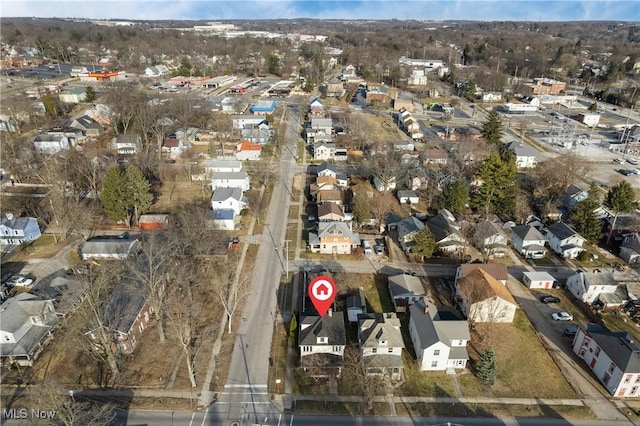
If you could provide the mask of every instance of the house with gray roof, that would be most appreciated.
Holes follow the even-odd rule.
[[[588,304],[593,304],[597,300],[599,295],[603,293],[615,293],[619,284],[614,278],[611,272],[596,270],[592,272],[583,271],[581,270],[572,275],[567,278],[566,285],[569,291],[579,300]]]
[[[388,286],[392,301],[396,312],[406,312],[408,306],[423,298],[425,295],[425,291],[421,279],[418,277],[405,273],[388,277]]]
[[[395,223],[389,223],[389,227],[397,229],[398,241],[401,248],[406,252],[410,252],[413,245],[413,237],[424,228],[425,224],[414,216],[410,216]]]
[[[337,221],[330,222],[318,222],[318,233],[309,232],[308,240],[309,249],[314,253],[329,254],[350,254],[353,248],[360,245],[360,237],[358,233],[353,232],[349,224],[345,222]]]
[[[83,243],[80,248],[80,255],[83,260],[94,259],[103,259],[114,260],[125,259],[139,250],[140,246],[140,241],[136,238],[131,238],[127,236],[122,238],[107,236],[93,238]]]
[[[537,160],[538,152],[529,146],[518,142],[513,142],[509,144],[508,149],[513,152],[516,158],[516,166],[519,168],[534,168],[537,164]]]
[[[88,137],[97,137],[104,131],[104,127],[98,122],[93,119],[87,115],[85,115],[72,120],[69,126],[80,130]]]
[[[640,344],[628,332],[612,332],[597,324],[589,324],[580,326],[573,340],[572,347],[574,353],[583,360],[592,372],[609,392],[613,396],[619,398],[635,398],[640,397]]]
[[[484,221],[475,226],[474,231],[474,240],[476,248],[482,252],[486,258],[501,258],[506,256],[508,240],[501,228],[497,223],[489,221]]]
[[[322,317],[315,315],[306,315],[301,317],[299,327],[298,342],[300,354],[300,365],[314,377],[322,377],[339,376],[343,363],[346,340],[346,332],[343,312],[334,312],[330,310]]]
[[[353,294],[346,297],[345,302],[348,320],[350,322],[356,323],[358,320],[358,315],[362,314],[367,312],[366,303],[366,298],[364,293],[364,289],[360,287],[357,294]]]
[[[636,263],[640,263],[640,234],[636,233],[632,233],[634,234],[629,234],[624,237],[620,250],[620,257],[626,262],[630,264]]]
[[[470,338],[468,322],[459,317],[454,310],[442,307],[438,308],[428,300],[422,300],[410,306],[409,332],[421,371],[453,371],[465,368],[469,358],[466,346]]]
[[[569,226],[562,222],[557,222],[547,227],[547,240],[548,238],[550,248],[564,259],[575,259],[585,249],[581,248],[586,240]]]
[[[400,204],[405,205],[414,205],[419,203],[419,197],[414,190],[398,190],[397,192],[397,196],[400,203]]]
[[[3,364],[25,366],[31,366],[51,338],[51,331],[57,320],[56,314],[52,300],[41,300],[35,295],[27,293],[22,293],[10,298],[0,305],[0,354]]]
[[[511,228],[511,241],[515,250],[524,257],[528,259],[539,259],[544,258],[547,252],[545,245],[547,241],[546,237],[541,234],[535,227],[528,225],[518,225]]]
[[[404,346],[402,335],[400,328],[400,322],[395,313],[371,313],[358,315],[358,340],[367,374],[374,375],[386,375],[392,380],[399,380],[402,376],[403,371],[402,350]]]
[[[211,174],[211,183],[210,185],[213,191],[219,188],[239,188],[243,191],[248,191],[250,188],[250,177],[246,172],[242,171],[236,172],[215,172]]]
[[[24,243],[30,243],[41,237],[41,232],[36,218],[28,217],[14,217],[13,213],[6,213],[0,224],[0,244],[4,246],[7,245],[20,245]]]
[[[426,223],[426,225],[430,230],[434,237],[439,249],[444,253],[453,254],[463,252],[467,246],[467,242],[460,232],[461,226],[457,223],[453,214],[446,209],[441,209],[436,216],[429,219]]]

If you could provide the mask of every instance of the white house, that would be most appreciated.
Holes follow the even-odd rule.
[[[456,299],[461,310],[467,317],[469,321],[480,323],[512,323],[514,318],[517,307],[517,303],[507,288],[488,273],[481,268],[477,268],[472,272],[460,279],[456,284]]]
[[[557,222],[547,227],[547,236],[550,248],[564,259],[574,259],[585,249],[581,248],[586,240],[570,227],[562,222]]]
[[[317,177],[328,176],[335,178],[336,178],[338,174],[335,165],[331,164],[332,163],[323,162],[316,167],[316,173]]]
[[[426,223],[426,225],[430,230],[439,248],[442,252],[451,254],[464,252],[467,246],[467,242],[460,232],[461,228],[459,224],[457,223],[453,214],[446,209],[439,210],[437,215],[429,219]]]
[[[141,136],[134,134],[121,134],[111,140],[111,148],[117,151],[118,154],[136,154],[140,150],[141,142]]]
[[[37,219],[29,217],[14,217],[12,213],[8,212],[2,220],[0,224],[0,243],[3,245],[19,245],[25,243],[31,243],[41,236],[41,232],[38,224]]]
[[[386,375],[392,380],[399,380],[402,376],[403,367],[402,354],[402,350],[404,346],[402,335],[400,328],[400,322],[395,313],[374,313],[370,314],[360,314],[358,317],[358,340],[367,374],[374,375]]]
[[[490,221],[484,221],[475,226],[474,237],[475,245],[483,254],[487,258],[501,258],[506,255],[508,240],[506,236],[499,225]]]
[[[518,225],[511,228],[511,241],[515,250],[525,258],[539,259],[545,257],[547,250],[545,246],[547,240],[537,229],[532,226],[526,225]]]
[[[308,144],[319,142],[331,142],[333,139],[333,130],[332,119],[328,118],[312,117],[310,122],[305,129],[306,140]]]
[[[60,101],[66,104],[77,104],[86,101],[86,88],[82,87],[72,87],[58,94]]]
[[[248,174],[242,170],[238,172],[216,172],[212,173],[211,178],[211,187],[214,191],[219,188],[239,188],[243,191],[246,191],[250,189],[250,178]]]
[[[509,275],[506,265],[502,263],[463,263],[457,268],[454,283],[455,285],[459,280],[477,269],[481,269],[499,282],[504,286],[506,286]]]
[[[318,233],[309,232],[308,239],[309,248],[313,253],[330,254],[350,254],[353,248],[360,245],[360,238],[358,233],[353,232],[349,224],[342,222],[335,221],[331,222],[320,222],[318,225]]]
[[[516,166],[519,168],[532,168],[536,167],[537,163],[537,151],[527,145],[517,142],[511,142],[508,147],[514,154],[516,158]]]
[[[407,307],[420,300],[426,295],[422,282],[419,277],[406,274],[400,274],[388,277],[388,286],[392,301],[396,312],[407,312]]]
[[[533,272],[527,271],[523,273],[523,277],[522,281],[528,288],[533,289],[552,289],[555,281],[555,278],[547,272]]]
[[[206,176],[210,178],[213,173],[223,172],[226,173],[236,173],[242,171],[242,161],[231,158],[220,157],[218,158],[209,160],[202,165],[204,169]]]
[[[309,371],[312,376],[339,376],[343,363],[344,351],[346,344],[346,332],[343,312],[334,312],[330,309],[323,317],[316,315],[303,315],[300,320],[298,340],[300,355],[300,365]]]
[[[32,366],[34,361],[44,348],[51,335],[51,330],[58,320],[52,300],[41,300],[38,296],[28,293],[22,293],[10,298],[0,305],[0,355],[7,364],[16,364],[20,366]]]
[[[63,135],[53,135],[44,133],[46,134],[40,134],[35,137],[33,141],[36,152],[40,154],[45,154],[49,155],[68,150],[75,145],[75,141]]]
[[[485,92],[482,94],[482,98],[481,98],[483,102],[498,102],[502,101],[502,94],[498,92]]]
[[[256,161],[260,159],[261,155],[262,145],[251,142],[247,140],[241,140],[236,146],[234,153],[235,157],[240,161]]]
[[[267,121],[264,116],[250,114],[250,115],[231,115],[232,127],[235,129],[243,129],[248,126],[257,126]]]
[[[232,210],[235,215],[239,215],[242,210],[247,207],[248,203],[247,198],[243,196],[243,191],[239,188],[218,188],[212,193],[211,205],[213,210],[228,209]]]
[[[593,272],[579,271],[567,278],[566,285],[570,292],[579,300],[585,303],[590,304],[594,303],[598,298],[601,293],[615,293],[619,285],[610,272],[596,270]]]
[[[375,175],[373,177],[373,184],[376,189],[380,192],[386,192],[391,191],[396,189],[396,178],[392,176],[386,179],[381,179],[379,176]]]
[[[145,76],[150,77],[156,77],[166,75],[170,73],[169,69],[164,65],[160,64],[161,65],[150,66],[152,67],[147,67],[145,70]]]
[[[620,248],[620,257],[626,262],[630,264],[636,263],[640,263],[640,234],[636,233],[625,235],[625,237]]]
[[[334,158],[335,150],[336,152],[336,147],[335,143],[331,142],[317,142],[312,145],[313,152],[313,156],[314,160],[320,160],[324,161],[329,160]]]
[[[630,397],[635,398],[640,397],[640,344],[627,332],[611,332],[596,324],[589,324],[585,326],[580,326],[572,343],[573,352],[582,359],[612,396],[620,398]]]
[[[140,244],[140,240],[133,238],[103,237],[95,237],[83,243],[80,249],[81,258],[84,260],[93,259],[106,259],[119,260],[128,258],[132,254],[139,250]]]
[[[421,371],[453,371],[465,368],[469,358],[466,346],[470,338],[468,323],[462,319],[452,310],[444,308],[437,308],[430,302],[423,300],[410,306],[409,332]]]

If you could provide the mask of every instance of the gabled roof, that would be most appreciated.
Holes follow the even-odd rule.
[[[14,217],[11,219],[3,218],[1,223],[5,227],[16,230],[23,230],[26,228],[27,224],[33,221],[37,222],[36,218],[24,217]]]
[[[444,240],[447,237],[453,234],[459,235],[463,238],[459,233],[459,225],[455,221],[455,219],[451,213],[446,209],[442,209],[437,215],[429,219],[426,223],[437,242]]]
[[[474,263],[470,264],[464,264],[460,265],[461,277],[463,277],[469,274],[477,269],[481,269],[490,275],[494,278],[499,281],[504,281],[508,280],[508,273],[506,265],[499,263],[487,263],[481,264]]]
[[[322,172],[325,171],[329,171],[333,173],[333,174],[337,174],[337,170],[335,165],[332,164],[327,162],[323,162],[316,167],[316,172],[318,175]]]
[[[418,196],[415,191],[411,190],[398,190],[397,193],[398,199],[406,197],[407,198],[417,198]]]
[[[404,348],[404,345],[400,328],[400,321],[394,313],[364,313],[358,315],[359,342],[361,347],[380,347],[380,341],[386,341],[386,347],[399,347]]]
[[[342,222],[332,221],[330,222],[320,222],[318,225],[318,238],[324,238],[331,237],[334,231],[338,231],[342,236],[346,238],[350,238],[353,236],[353,232],[346,223]]]
[[[413,216],[410,216],[400,221],[397,225],[400,239],[413,232],[417,232],[423,229],[425,225],[423,222]]]
[[[515,300],[507,288],[488,273],[481,268],[477,268],[458,281],[458,284],[464,294],[469,298],[472,293],[475,299],[469,302],[472,303],[476,303],[496,296],[512,304],[517,304]]]
[[[299,346],[308,345],[314,346],[319,345],[333,346],[338,345],[346,345],[346,335],[344,317],[343,312],[339,311],[321,317],[317,315],[303,315],[300,321]],[[317,337],[327,337],[327,343],[323,344],[318,344]]]
[[[114,256],[129,254],[132,249],[139,241],[136,239],[132,239],[126,238],[126,239],[102,237],[97,237],[84,242],[81,248],[82,255],[116,255]]]
[[[537,229],[531,226],[527,225],[518,225],[511,228],[512,233],[516,234],[518,236],[524,241],[528,241],[535,240],[537,241],[542,240],[546,240],[546,237],[541,234]]]
[[[3,302],[0,311],[0,329],[10,333],[14,333],[20,329],[24,324],[30,322],[31,316],[40,316],[45,310],[49,300],[41,300],[35,295],[27,293],[21,293]]]
[[[242,140],[237,144],[235,152],[246,151],[260,151],[262,150],[262,146],[260,144],[256,144],[251,142],[247,140]]]
[[[596,286],[598,287],[602,286],[603,287],[616,287],[620,284],[614,277],[612,273],[607,271],[591,272],[583,271],[581,270],[575,273],[579,278],[579,282],[586,291],[586,283],[588,283],[590,287]]]
[[[99,123],[87,115],[85,115],[73,120],[85,129],[95,129],[102,130],[103,126]]]
[[[241,188],[234,187],[236,188],[216,188],[213,192],[212,201],[224,201],[230,198],[232,198],[236,200],[241,201],[243,197],[243,192]]]
[[[511,142],[508,147],[518,157],[536,157],[539,153],[527,145],[522,144],[518,142]]]
[[[634,233],[626,236],[623,241],[621,247],[630,249],[638,253],[640,253],[640,234],[636,233]]]
[[[388,284],[390,293],[392,297],[404,296],[408,293],[412,294],[415,296],[425,295],[425,290],[419,277],[414,276],[407,274],[400,274],[388,277]]]
[[[420,341],[421,349],[425,349],[438,342],[442,342],[448,346],[450,346],[452,340],[469,340],[470,336],[468,322],[459,317],[453,310],[445,308],[437,308],[431,303],[423,301],[419,301],[409,307],[410,316],[412,318]]]
[[[611,332],[597,324],[587,324],[586,331],[598,345],[624,373],[640,373],[640,345],[628,332]]]
[[[335,189],[337,190],[329,190],[319,191],[316,196],[317,203],[318,202],[335,200],[339,201],[342,201],[342,191]]]
[[[497,234],[504,236],[504,234],[500,226],[494,222],[488,221],[484,221],[475,226],[475,239],[478,241],[483,241],[488,238]]]
[[[345,216],[344,212],[341,207],[335,203],[330,202],[318,205],[318,218],[331,214],[334,214],[343,217]]]
[[[108,303],[105,307],[103,317],[106,319],[105,323],[110,329],[119,331],[123,333],[129,333],[136,319],[146,302],[145,297],[146,291],[143,284],[137,281],[124,281],[114,288]]]
[[[570,237],[575,236],[582,238],[577,232],[563,222],[557,222],[547,227],[547,231],[553,235],[560,240],[563,240]]]

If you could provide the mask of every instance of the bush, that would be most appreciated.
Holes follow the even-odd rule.
[[[589,255],[587,251],[585,250],[584,250],[578,255],[577,259],[582,262],[584,262],[588,260],[589,259]]]

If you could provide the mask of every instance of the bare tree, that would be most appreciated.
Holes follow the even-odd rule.
[[[536,170],[535,190],[534,195],[543,198],[547,201],[552,202],[559,200],[562,197],[569,186],[576,181],[581,179],[589,173],[591,166],[573,153],[570,153],[547,160],[538,164]]]
[[[349,384],[365,398],[367,403],[367,410],[373,412],[373,398],[382,391],[384,383],[384,376],[376,374],[372,374],[367,368],[366,361],[358,347],[355,345],[350,345],[345,348],[344,355],[343,371],[341,380]]]
[[[105,93],[101,99],[110,107],[113,115],[112,122],[112,127],[115,134],[126,134],[135,121],[139,112],[144,106],[144,97],[140,91],[128,84],[119,83],[109,83],[104,86]]]
[[[373,199],[371,203],[371,212],[374,218],[377,222],[380,229],[384,226],[387,215],[392,212],[397,205],[396,199],[394,197],[391,193],[382,194],[378,192],[374,192]]]
[[[228,334],[231,334],[233,315],[240,304],[250,293],[248,286],[248,278],[241,275],[236,278],[236,274],[242,274],[237,269],[237,261],[236,256],[229,256],[223,272],[219,275],[220,279],[215,282],[215,289],[227,317]]]

